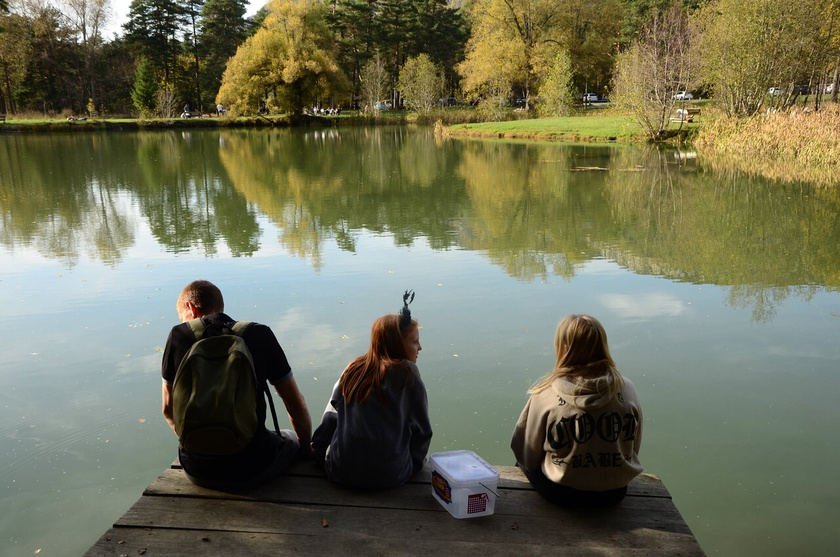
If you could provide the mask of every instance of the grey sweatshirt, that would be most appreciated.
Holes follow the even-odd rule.
[[[337,383],[319,425],[313,434],[312,446],[317,459],[323,459],[328,478],[334,482],[353,487],[372,488],[386,488],[400,485],[422,468],[430,443],[432,431],[428,415],[428,404],[426,390],[415,363],[403,359],[412,376],[412,381],[406,381],[406,374],[401,370],[388,370],[382,385],[384,403],[374,390],[363,403],[346,404]]]

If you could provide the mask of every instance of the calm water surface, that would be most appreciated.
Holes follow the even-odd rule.
[[[840,416],[840,196],[836,190],[774,183],[711,171],[690,154],[617,146],[573,146],[437,140],[425,129],[379,128],[314,131],[270,130],[49,135],[0,135],[0,301],[4,313],[0,362],[0,555],[78,555],[90,546],[175,457],[176,440],[160,415],[160,357],[169,328],[177,322],[174,301],[181,287],[193,278],[208,278],[222,287],[231,316],[269,324],[281,340],[316,422],[345,363],[365,351],[373,318],[399,309],[405,288],[418,292],[412,310],[422,325],[420,367],[428,389],[435,434],[431,450],[472,449],[494,464],[513,464],[508,440],[530,384],[553,366],[553,328],[567,312],[589,312],[603,320],[619,369],[636,383],[646,416],[641,458],[648,472],[661,476],[706,552],[724,555],[832,555],[840,551],[840,488],[834,467],[840,460],[837,427]]]

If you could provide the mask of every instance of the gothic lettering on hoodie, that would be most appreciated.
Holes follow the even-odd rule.
[[[573,443],[584,444],[597,434],[599,438],[606,442],[611,443],[619,440],[632,442],[635,438],[638,424],[636,417],[631,413],[625,413],[623,417],[618,412],[603,412],[596,418],[586,412],[554,420],[549,423],[547,429],[547,441],[551,448],[558,451],[571,448]]]

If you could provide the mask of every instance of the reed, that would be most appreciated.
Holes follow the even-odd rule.
[[[821,183],[836,183],[840,181],[835,170],[840,157],[840,106],[831,104],[816,112],[799,110],[769,113],[745,119],[732,119],[721,116],[709,120],[698,130],[694,145],[711,159],[719,157],[736,164],[745,171],[787,181],[798,180],[817,181]]]

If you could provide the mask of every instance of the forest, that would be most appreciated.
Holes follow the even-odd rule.
[[[220,102],[236,115],[262,111],[299,113],[311,107],[371,108],[392,107],[425,110],[436,104],[477,103],[492,119],[497,111],[515,105],[547,115],[563,115],[580,102],[582,92],[615,99],[638,115],[653,110],[653,121],[671,111],[678,90],[716,100],[727,114],[746,117],[767,107],[788,108],[803,94],[817,94],[816,110],[821,99],[836,101],[840,47],[840,0],[675,0],[270,0],[254,17],[247,17],[243,0],[133,0],[121,33],[107,40],[103,31],[111,16],[110,0],[0,0],[0,113],[53,115],[95,113],[111,116],[175,116],[186,104],[201,112],[213,111]]]

